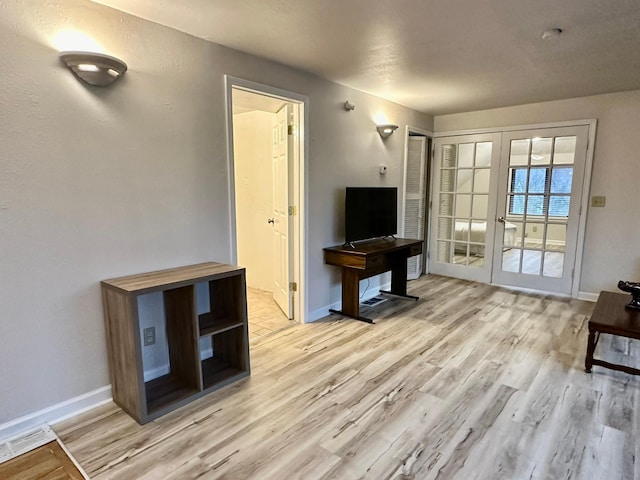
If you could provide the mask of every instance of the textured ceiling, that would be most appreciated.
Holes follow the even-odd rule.
[[[103,4],[211,41],[308,71],[322,77],[434,115],[620,91],[640,89],[640,0],[396,0],[388,2],[377,0],[99,0]],[[559,37],[542,40],[542,32],[556,26],[564,30]]]

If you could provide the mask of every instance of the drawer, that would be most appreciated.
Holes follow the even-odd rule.
[[[384,255],[374,255],[372,256],[368,256],[366,262],[366,269],[376,269],[387,266],[387,257]]]
[[[419,245],[414,245],[410,247],[409,255],[410,257],[413,256],[418,255],[422,253],[422,244],[417,244]]]

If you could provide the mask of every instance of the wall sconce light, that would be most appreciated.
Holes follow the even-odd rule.
[[[383,139],[389,137],[398,127],[398,125],[390,124],[386,124],[384,125],[378,125],[377,128],[378,132]]]
[[[345,101],[344,105],[344,109],[348,111],[351,111],[355,109],[355,105],[349,102],[350,101]]]
[[[119,59],[108,55],[98,53],[74,51],[60,52],[60,58],[76,76],[89,85],[103,87],[109,85],[119,78],[127,69],[126,63]]]

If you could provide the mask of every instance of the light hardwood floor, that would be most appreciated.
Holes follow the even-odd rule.
[[[481,284],[427,275],[409,284],[409,293],[421,296],[419,302],[393,299],[365,313],[377,320],[374,326],[336,316],[312,324],[292,326],[251,343],[252,376],[141,427],[114,405],[99,408],[53,427],[92,479],[362,479],[628,479],[638,477],[640,378],[595,367],[592,375],[583,372],[588,318],[594,304],[548,296],[526,294]],[[640,355],[637,343],[603,336],[597,354],[610,360],[639,363]]]
[[[46,444],[12,459],[0,464],[0,479],[5,480],[84,480],[84,477],[64,451],[57,441],[52,441]]]

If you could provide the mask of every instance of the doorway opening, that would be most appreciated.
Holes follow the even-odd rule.
[[[246,268],[249,338],[253,340],[277,330],[305,321],[304,240],[304,164],[305,152],[303,136],[305,98],[266,86],[227,77],[229,152],[232,232],[231,245],[233,262]]]

